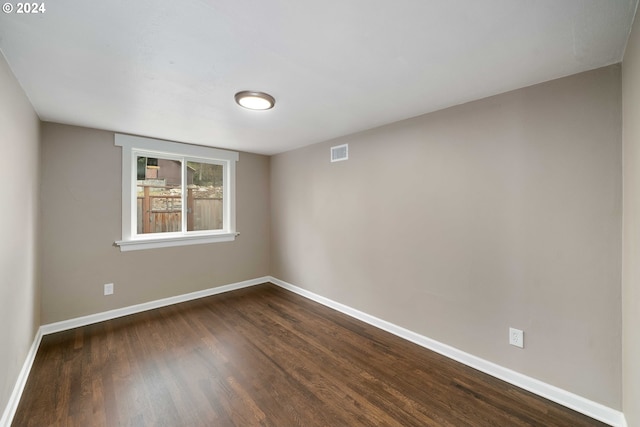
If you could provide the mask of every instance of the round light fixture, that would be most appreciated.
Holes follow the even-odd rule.
[[[235,99],[237,104],[245,108],[253,110],[267,110],[272,108],[275,104],[275,99],[270,95],[262,92],[250,91],[242,91],[235,94]]]

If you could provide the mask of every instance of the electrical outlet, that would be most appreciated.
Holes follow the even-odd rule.
[[[524,332],[521,330],[513,328],[509,328],[509,344],[520,348],[524,348]]]
[[[114,284],[112,283],[108,283],[104,285],[104,295],[112,295],[114,292]]]

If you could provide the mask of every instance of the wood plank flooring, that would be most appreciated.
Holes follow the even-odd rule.
[[[590,426],[603,424],[361,322],[270,284],[257,286],[112,320],[44,337],[12,426],[396,426]]]

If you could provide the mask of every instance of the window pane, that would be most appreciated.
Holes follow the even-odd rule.
[[[137,234],[172,232],[181,232],[182,222],[182,162],[178,160],[138,157],[137,162],[138,169],[137,190]]]
[[[223,165],[195,162],[187,162],[188,189],[187,200],[187,231],[210,230],[221,230],[223,226]]]

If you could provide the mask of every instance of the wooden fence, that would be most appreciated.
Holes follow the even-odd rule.
[[[182,197],[178,195],[155,195],[150,192],[150,186],[144,186],[144,195],[137,198],[137,234],[181,231],[182,223]],[[222,229],[222,198],[202,198],[194,197],[193,191],[189,188],[187,199],[187,231],[204,230],[213,230]]]

